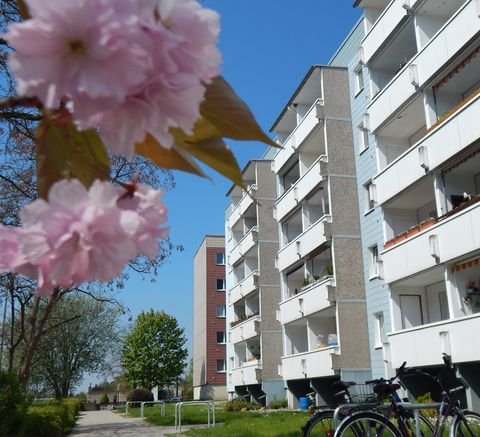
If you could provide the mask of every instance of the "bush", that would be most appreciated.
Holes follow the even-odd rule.
[[[109,399],[107,394],[105,392],[101,397],[99,401],[100,404],[107,404],[109,403]]]
[[[127,401],[134,402],[139,402],[153,401],[153,393],[150,391],[146,389],[142,388],[137,388],[127,394]]]
[[[225,411],[240,411],[257,410],[261,408],[262,407],[261,405],[256,403],[252,403],[240,398],[238,398],[233,400],[226,403],[224,407]]]
[[[273,409],[287,408],[288,406],[288,401],[285,399],[281,400],[274,400],[269,403],[268,408]]]
[[[428,392],[416,398],[416,403],[421,403],[419,404],[426,403],[432,403],[434,402],[432,398],[432,396],[430,392]],[[438,413],[439,412],[435,409],[420,409],[420,413],[427,417],[436,417]]]
[[[73,427],[76,421],[76,418],[81,406],[81,401],[77,398],[68,398],[70,399],[52,401],[40,404],[31,405],[28,409],[27,413],[24,417],[23,425],[20,432],[16,435],[24,437],[30,436],[43,437],[60,437],[66,435]]]
[[[7,436],[16,435],[21,426],[28,405],[25,393],[23,391],[15,375],[10,373],[0,372],[0,436]]]

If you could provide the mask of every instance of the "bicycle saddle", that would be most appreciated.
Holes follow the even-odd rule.
[[[374,386],[373,390],[377,395],[384,396],[388,395],[393,393],[400,388],[400,384],[380,383]]]
[[[333,383],[333,387],[336,388],[342,389],[346,389],[349,387],[356,385],[356,382],[350,381],[342,381],[340,380]]]

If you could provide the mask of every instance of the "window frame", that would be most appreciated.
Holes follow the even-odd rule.
[[[369,247],[369,257],[370,261],[369,270],[369,279],[373,279],[381,277],[380,272],[380,264],[379,249],[377,244],[376,244]]]
[[[216,291],[221,292],[225,292],[226,290],[226,279],[224,278],[216,278]],[[219,281],[222,281],[222,288],[219,288]]]
[[[363,122],[358,125],[358,128],[360,140],[359,154],[361,154],[368,149],[369,149],[370,144],[369,133]]]
[[[219,318],[226,318],[226,305],[224,304],[217,304],[216,307],[216,317]],[[222,310],[220,316],[219,313],[219,308],[223,309]]]
[[[226,262],[225,256],[225,252],[216,252],[216,265],[225,265],[225,260]],[[222,258],[222,262],[219,262],[219,256],[220,254]]]
[[[383,312],[378,312],[373,314],[375,320],[374,337],[374,348],[377,349],[383,348],[383,346],[386,340],[385,329],[385,320]]]
[[[226,373],[227,371],[227,366],[226,359],[217,359],[217,373]],[[221,366],[219,366],[219,363],[223,363],[223,365]]]
[[[372,180],[370,180],[364,184],[365,196],[365,212],[367,213],[375,208],[376,204],[377,204],[376,187]]]
[[[217,344],[226,344],[227,337],[226,336],[226,332],[224,331],[216,331],[216,336]]]
[[[355,69],[354,68],[355,92],[355,97],[364,89],[365,85],[363,70],[363,66],[359,63]]]

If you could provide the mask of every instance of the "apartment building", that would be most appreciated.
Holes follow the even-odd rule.
[[[385,372],[398,367],[405,361],[411,366],[421,366],[434,372],[440,369],[443,353],[451,355],[458,374],[468,386],[463,401],[476,410],[480,408],[480,344],[476,336],[480,329],[480,231],[476,228],[480,222],[480,26],[480,3],[475,0],[356,0],[355,6],[363,8],[365,35],[362,40],[358,59],[361,65],[350,67],[351,82],[362,80],[367,104],[357,130],[357,170],[361,167],[360,204],[372,218],[370,235],[365,226],[364,253],[370,254],[369,279],[373,287],[367,288],[368,316],[371,322],[370,342],[388,364]],[[375,368],[377,374],[381,372],[378,359]],[[372,301],[378,297],[379,302],[376,308]]]
[[[225,268],[225,236],[207,235],[202,242],[194,257],[194,310],[193,372],[193,387],[195,400],[226,400],[226,316],[225,297],[226,291]]]
[[[312,66],[271,128],[284,148],[275,155],[272,167],[277,178],[277,199],[275,203],[275,217],[278,223],[279,243],[277,262],[282,293],[278,316],[283,329],[283,349],[280,372],[285,382],[290,407],[298,407],[300,398],[313,391],[317,394],[317,402],[332,402],[333,396],[332,382],[340,378],[362,382],[370,377],[370,364],[365,303],[357,192],[352,136],[347,68],[332,66]]]
[[[279,277],[274,265],[278,246],[277,226],[272,213],[275,200],[275,177],[271,170],[271,160],[250,160],[243,172],[243,179],[247,188],[246,192],[237,186],[232,187],[228,194],[231,199],[226,211],[227,297],[227,330],[228,334],[227,365],[228,376],[227,387],[229,398],[240,397],[266,405],[272,400],[285,398],[283,382],[278,373],[281,351],[281,327],[275,316],[280,298]]]

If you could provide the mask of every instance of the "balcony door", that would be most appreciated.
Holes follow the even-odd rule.
[[[420,295],[411,295],[401,294],[400,297],[401,317],[402,323],[402,329],[406,329],[411,328],[417,326],[423,325],[422,303]]]

